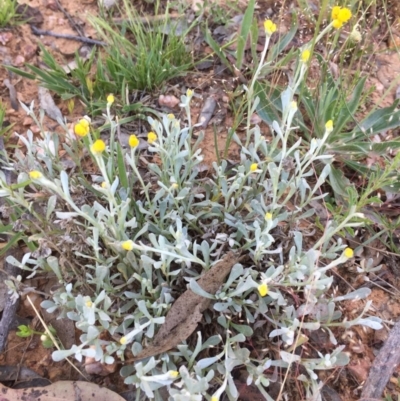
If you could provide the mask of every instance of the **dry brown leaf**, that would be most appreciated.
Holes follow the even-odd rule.
[[[60,381],[45,387],[18,389],[11,389],[0,384],[0,391],[3,398],[0,397],[0,399],[5,399],[8,401],[32,401],[36,400],[45,401],[60,401],[64,400],[68,401],[72,400],[87,401],[125,401],[122,397],[112,391],[93,383],[80,381]]]
[[[60,110],[56,105],[50,93],[46,88],[40,87],[39,86],[38,93],[38,94],[40,102],[40,106],[50,118],[56,121],[58,120],[58,119],[62,121],[64,119]]]
[[[200,116],[199,114],[198,124],[201,124],[201,127],[205,128],[209,122],[212,117],[216,107],[217,103],[216,99],[212,96],[211,96],[206,99],[206,100],[201,111]]]
[[[192,334],[201,320],[203,312],[209,307],[211,300],[201,296],[188,289],[175,301],[167,315],[164,323],[156,335],[152,344],[137,355],[136,360],[147,358],[167,351],[175,347]],[[210,294],[215,294],[223,283],[238,259],[237,255],[231,251],[226,256],[203,275],[200,278],[197,283],[203,290]]]

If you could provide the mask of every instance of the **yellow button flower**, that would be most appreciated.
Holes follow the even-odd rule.
[[[148,142],[149,144],[153,144],[157,139],[157,134],[152,131],[148,133]]]
[[[188,97],[192,97],[193,93],[193,90],[189,89],[187,89],[186,96]]]
[[[174,114],[171,113],[167,115],[167,118],[171,120],[175,119],[175,118]]]
[[[29,175],[31,179],[39,179],[43,176],[41,172],[34,170],[30,172],[29,171]]]
[[[333,20],[332,26],[336,29],[340,29],[343,25],[343,22],[339,21],[341,20],[334,19],[336,20]]]
[[[129,140],[129,146],[132,148],[136,148],[139,144],[139,140],[136,135],[132,134],[134,135],[130,135]]]
[[[107,103],[111,105],[112,104],[114,103],[115,99],[113,94],[109,94],[107,97]]]
[[[344,23],[348,22],[352,16],[351,10],[345,7],[340,10],[336,19]]]
[[[334,28],[338,29],[342,27],[345,23],[349,21],[352,16],[351,10],[350,9],[345,7],[336,6],[332,8],[331,16],[333,21],[333,23],[332,24]]]
[[[273,216],[272,213],[268,212],[265,214],[265,220],[267,220],[267,221],[272,219]]]
[[[252,163],[250,166],[250,171],[253,172],[257,170],[258,166],[258,164],[256,163]]]
[[[264,23],[264,28],[267,35],[270,36],[275,32],[277,28],[275,23],[274,23],[270,20],[265,20]]]
[[[93,304],[92,301],[88,300],[85,302],[85,305],[89,308],[91,308]]]
[[[332,19],[333,20],[338,19],[339,11],[340,13],[341,7],[339,6],[334,6],[332,9],[331,15]]]
[[[169,374],[172,378],[176,378],[179,374],[179,372],[177,371],[170,371],[168,372]]]
[[[354,255],[354,251],[350,248],[349,247],[345,249],[343,253],[346,258],[352,258]]]
[[[258,286],[258,291],[261,296],[264,297],[268,294],[269,288],[268,290],[268,285],[265,283],[263,283]]]
[[[129,240],[128,240],[126,241],[125,241],[121,243],[121,247],[125,250],[129,251],[133,250],[134,246],[134,245],[133,241]]]
[[[328,120],[325,125],[325,127],[326,131],[327,131],[331,132],[333,129],[333,120]]]
[[[219,397],[215,396],[212,396],[211,399],[211,401],[219,401]]]
[[[307,49],[305,50],[301,53],[301,60],[303,63],[307,63],[310,58],[311,54],[310,50]]]
[[[91,147],[91,150],[93,154],[100,154],[104,152],[106,148],[105,142],[103,140],[99,139],[95,141]]]
[[[127,340],[125,336],[123,336],[119,341],[121,345],[125,345],[127,342]]]
[[[75,134],[81,137],[82,137],[86,136],[89,132],[90,128],[89,127],[89,123],[86,119],[82,119],[77,123],[75,125],[74,130]]]

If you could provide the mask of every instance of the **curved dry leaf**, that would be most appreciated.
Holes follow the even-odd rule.
[[[211,96],[206,99],[198,119],[198,123],[201,127],[205,128],[209,122],[213,115],[218,102],[216,100],[213,96]]]
[[[192,334],[202,318],[202,312],[209,307],[211,300],[201,296],[188,289],[174,302],[170,310],[166,316],[165,322],[157,333],[152,344],[137,355],[136,360],[147,358],[167,351],[175,347]],[[238,259],[237,255],[231,251],[226,256],[203,275],[200,278],[197,283],[203,290],[210,294],[215,294],[229,274],[233,266],[237,263]]]
[[[40,102],[40,106],[45,112],[49,117],[55,121],[59,120],[63,121],[63,117],[62,114],[60,110],[56,105],[50,93],[46,88],[40,87],[39,86],[38,93],[38,94]]]
[[[108,389],[101,387],[94,383],[79,381],[60,381],[49,385],[51,386],[20,389],[11,389],[0,384],[0,390],[2,397],[8,401],[36,401],[40,399],[40,401],[69,401],[73,400],[86,401],[125,401],[122,397]]]

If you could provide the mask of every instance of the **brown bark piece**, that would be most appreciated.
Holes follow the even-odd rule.
[[[389,336],[383,347],[381,349],[375,359],[370,370],[368,378],[364,384],[361,396],[360,401],[368,401],[374,399],[381,399],[383,391],[386,385],[400,361],[400,319],[394,326],[390,332]]]
[[[135,360],[139,360],[165,352],[175,347],[193,333],[202,318],[202,312],[209,307],[211,300],[196,294],[192,291],[188,289],[175,301],[167,315],[164,323],[156,335],[152,345],[148,347],[138,354]],[[234,252],[231,251],[220,261],[202,276],[197,282],[202,289],[210,294],[215,294],[223,283],[238,259]]]

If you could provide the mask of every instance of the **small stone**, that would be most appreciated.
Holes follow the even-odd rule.
[[[56,1],[54,0],[45,0],[44,3],[45,7],[53,11],[59,11],[59,9]]]
[[[19,67],[23,66],[25,62],[25,57],[21,56],[23,55],[19,55],[15,57],[13,64],[14,66]]]
[[[172,95],[165,95],[167,96],[161,95],[160,94],[158,102],[160,106],[164,106],[169,108],[173,108],[177,106],[180,102],[176,97]]]
[[[24,58],[28,61],[29,60],[36,54],[38,47],[35,45],[27,45],[23,47],[22,54]]]
[[[10,53],[10,49],[4,46],[0,46],[0,54],[3,58],[4,57]]]
[[[6,45],[9,41],[10,42],[13,37],[13,36],[12,32],[4,32],[0,33],[0,42],[2,45]]]

